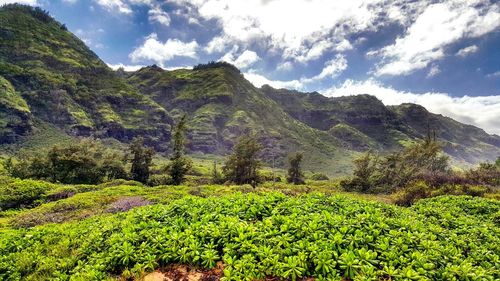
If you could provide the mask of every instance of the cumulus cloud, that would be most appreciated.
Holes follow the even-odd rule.
[[[320,74],[310,78],[306,78],[302,79],[303,84],[304,83],[309,83],[322,80],[328,77],[332,78],[337,76],[338,75],[346,69],[347,69],[348,65],[347,61],[344,55],[338,54],[337,54],[334,59],[328,60],[330,61],[325,62],[325,65]]]
[[[135,49],[129,56],[133,63],[146,60],[157,62],[161,66],[163,66],[165,62],[174,58],[175,57],[182,57],[197,58],[198,43],[194,40],[190,42],[184,42],[177,39],[169,39],[163,43],[159,40],[156,33],[153,33],[147,37],[143,44]]]
[[[170,17],[167,12],[166,12],[159,6],[154,6],[156,7],[152,7],[148,12],[149,21],[158,23],[165,26],[169,26],[171,21]]]
[[[278,63],[277,70],[282,71],[289,71],[293,69],[293,63],[289,61],[285,61],[287,62],[283,62],[279,64]]]
[[[112,12],[117,11],[120,13],[127,14],[132,14],[132,10],[128,3],[122,0],[95,0],[96,3],[107,10]]]
[[[374,73],[377,75],[407,75],[419,69],[425,68],[431,63],[444,57],[446,47],[459,40],[465,38],[475,38],[490,32],[500,26],[500,17],[499,6],[492,4],[488,5],[489,1],[464,1],[456,0],[443,3],[432,4],[426,7],[423,13],[419,15],[403,37],[397,38],[394,44],[387,46],[376,52],[369,53],[372,55],[377,55],[382,57],[382,62]]]
[[[214,37],[207,45],[204,49],[208,54],[217,53],[219,53],[225,50],[229,43],[230,43],[227,37],[221,36],[216,36],[218,37]]]
[[[107,64],[111,69],[116,70],[117,70],[121,68],[128,72],[132,71],[136,71],[146,66],[144,65],[126,65],[121,63],[117,64],[109,64],[109,63]]]
[[[253,70],[249,70],[251,71],[244,73],[244,77],[251,82],[254,86],[259,87],[263,86],[264,85],[269,85],[275,88],[301,89],[303,86],[302,82],[298,80],[285,81],[277,80],[271,80],[257,73]]]
[[[225,61],[232,64],[241,69],[244,69],[250,67],[261,59],[256,52],[248,50],[246,50],[240,54],[240,55],[235,58],[235,54],[238,50],[238,46],[234,46],[232,50],[221,58],[222,61]]]
[[[465,57],[469,55],[478,51],[479,49],[476,45],[472,45],[470,46],[469,46],[459,50],[456,54],[456,55],[461,57]]]
[[[440,68],[436,65],[432,65],[427,75],[427,78],[430,78],[435,76],[441,72]]]
[[[206,19],[216,19],[223,31],[223,35],[235,42],[241,42],[249,44],[257,40],[269,44],[269,48],[281,50],[285,58],[294,58],[301,62],[305,62],[318,58],[325,52],[331,49],[343,51],[353,48],[345,37],[349,34],[360,31],[373,29],[378,23],[377,18],[385,12],[382,6],[387,1],[379,0],[327,1],[323,0],[299,0],[295,1],[281,0],[266,1],[258,0],[237,1],[227,0],[172,0],[179,5],[192,7],[191,16]],[[314,15],[305,19],[305,15]]]
[[[458,97],[453,97],[446,93],[430,92],[419,94],[397,90],[386,86],[375,80],[370,79],[365,81],[360,81],[346,80],[342,85],[321,91],[326,96],[333,97],[364,94],[374,95],[386,105],[396,105],[404,103],[413,103],[422,105],[431,112],[447,116],[461,122],[477,126],[485,130],[490,133],[500,134],[500,96],[482,96],[472,97],[468,96]]]

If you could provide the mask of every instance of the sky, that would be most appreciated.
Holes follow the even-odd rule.
[[[222,60],[232,63],[240,69],[246,78],[259,87],[267,83],[274,87],[318,92],[327,96],[366,94],[376,95],[386,106],[410,102],[424,105],[429,111],[451,117],[459,121],[481,127],[490,133],[500,134],[500,2],[493,0],[295,0],[22,0],[0,0],[0,4],[16,2],[39,6],[47,11],[81,39],[112,68],[123,67],[127,70],[135,70],[147,65],[156,64],[166,69],[190,67],[199,63]]]

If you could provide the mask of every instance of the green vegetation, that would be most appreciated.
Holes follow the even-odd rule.
[[[303,184],[305,183],[304,178],[304,176],[301,169],[301,164],[303,156],[303,154],[299,152],[289,156],[289,166],[287,180],[288,183],[299,184]]]
[[[260,180],[258,174],[258,170],[261,165],[261,163],[258,157],[261,147],[256,138],[252,136],[244,136],[239,139],[234,148],[232,153],[223,166],[223,172],[226,179],[236,184],[251,184],[254,188]]]
[[[498,263],[500,248],[500,229],[497,223],[500,206],[498,201],[466,197],[442,197],[422,201],[410,209],[406,209],[385,204],[352,199],[344,196],[328,196],[316,194],[291,198],[280,193],[261,194],[238,194],[214,198],[185,197],[165,205],[146,206],[126,213],[103,216],[74,223],[49,225],[27,230],[22,229],[9,231],[2,236],[0,246],[0,275],[5,280],[45,280],[53,278],[79,280],[101,280],[120,275],[125,278],[138,277],[163,265],[174,263],[182,263],[208,268],[214,267],[217,262],[224,261],[224,280],[253,280],[271,276],[292,280],[304,277],[313,277],[323,280],[340,280],[346,278],[357,280],[378,280],[382,279],[413,280],[494,280],[499,278]]]
[[[172,136],[173,144],[172,143],[173,150],[173,154],[170,165],[169,170],[172,184],[177,185],[181,184],[184,180],[185,176],[190,169],[192,165],[191,160],[185,157],[186,125],[187,120],[184,114],[174,127],[173,138]]]
[[[9,173],[14,177],[26,179],[26,178],[41,179],[54,182],[78,184],[94,184],[109,180],[121,178],[125,178],[127,175],[124,169],[124,156],[115,151],[108,150],[99,142],[89,139],[84,139],[78,142],[65,145],[58,145],[54,146],[45,154],[23,155],[17,160],[8,159],[5,165]]]
[[[155,153],[153,149],[144,146],[144,142],[143,138],[135,138],[132,142],[129,149],[132,155],[132,159],[131,160],[132,164],[131,169],[131,176],[133,180],[143,183],[147,183],[149,179],[150,173],[150,167],[152,164],[152,159]]]
[[[497,192],[500,185],[500,165],[488,163],[482,163],[476,168],[472,168],[464,172],[454,171],[449,167],[448,157],[443,154],[441,145],[429,136],[424,142],[412,144],[402,150],[383,156],[378,155],[368,152],[354,160],[353,178],[341,181],[341,186],[346,190],[367,193],[394,193],[396,204],[408,206],[420,199],[447,194],[462,195],[482,196],[491,191]]]

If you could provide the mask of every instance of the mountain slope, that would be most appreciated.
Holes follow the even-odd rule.
[[[308,126],[302,122],[296,120],[283,111],[279,105],[246,80],[234,66],[223,63],[204,65],[191,70],[183,69],[172,71],[167,71],[155,66],[143,68],[129,75],[127,80],[134,85],[143,93],[161,105],[173,116],[184,114],[189,115],[189,144],[191,151],[222,154],[228,153],[235,139],[240,135],[249,133],[257,135],[264,147],[263,158],[270,164],[274,163],[281,166],[288,153],[299,150],[306,152],[310,157],[306,161],[307,166],[322,170],[331,170],[331,166],[336,166],[340,173],[349,169],[352,152],[340,148],[340,141],[329,134]]]
[[[42,10],[15,4],[0,7],[0,73],[13,87],[29,106],[30,118],[38,118],[64,128],[70,133],[78,135],[92,135],[98,137],[112,137],[122,140],[129,140],[133,135],[144,134],[150,138],[151,142],[168,139],[169,124],[171,120],[163,109],[154,102],[139,93],[114,72],[103,62],[80,40]],[[14,131],[14,135],[22,135],[30,130]]]
[[[256,134],[264,146],[263,157],[270,165],[283,166],[288,154],[295,151],[305,151],[305,168],[330,174],[344,174],[350,171],[352,157],[370,148],[383,152],[394,150],[424,137],[431,127],[445,144],[446,152],[462,163],[475,163],[496,158],[500,153],[500,137],[487,134],[482,130],[427,111],[418,105],[385,106],[374,97],[368,95],[328,98],[316,93],[304,93],[268,87],[256,88],[232,65],[225,63],[212,63],[189,69],[167,71],[155,66],[146,67],[134,72],[113,71],[77,38],[42,10],[20,5],[7,5],[0,8],[0,143],[18,142],[20,138],[32,138],[33,134],[51,128],[69,135],[114,138],[127,143],[135,136],[142,136],[159,151],[169,151],[170,128],[175,119],[186,113],[189,118],[189,151],[223,155],[228,153],[237,137],[244,134]]]
[[[350,148],[357,150],[373,149],[383,151],[397,149],[412,141],[425,138],[428,132],[435,132],[437,137],[444,145],[444,150],[458,162],[464,164],[472,164],[484,161],[494,161],[500,154],[500,136],[490,135],[483,130],[474,126],[460,123],[450,118],[441,115],[428,112],[424,107],[413,104],[404,104],[397,106],[384,106],[381,101],[372,96],[364,95],[329,98],[316,93],[303,93],[282,89],[274,89],[268,86],[264,86],[260,89],[278,103],[293,117],[304,122],[310,126],[325,131],[350,144]]]

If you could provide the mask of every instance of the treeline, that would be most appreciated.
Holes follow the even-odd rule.
[[[429,138],[424,141],[417,143],[399,151],[386,155],[377,154],[370,151],[353,161],[354,167],[353,176],[346,180],[341,181],[341,186],[346,190],[367,193],[390,193],[395,194],[395,202],[401,205],[410,205],[418,199],[448,194],[481,196],[492,189],[500,186],[500,158],[494,163],[481,163],[479,167],[463,171],[454,171],[449,164],[449,158],[443,154],[442,145],[434,139]]]
[[[185,152],[186,140],[187,118],[184,116],[173,126],[170,161],[167,165],[153,171],[153,159],[156,152],[152,148],[145,146],[143,138],[135,138],[130,144],[127,152],[123,153],[106,147],[99,141],[92,139],[84,139],[74,143],[53,146],[45,153],[22,155],[15,159],[9,158],[4,162],[4,166],[10,176],[22,179],[40,179],[56,183],[73,184],[97,184],[118,179],[128,179],[151,185],[179,185],[186,181],[186,176],[193,172],[192,167],[192,160],[187,157]],[[231,153],[219,171],[215,161],[211,174],[210,182],[215,184],[232,183],[240,185],[249,184],[254,187],[267,180],[275,181],[276,177],[270,178],[263,175],[260,171],[262,163],[259,157],[262,147],[255,136],[242,136],[235,144]],[[287,182],[295,184],[305,184],[304,175],[301,168],[302,154],[298,153],[290,155]],[[317,174],[316,177],[321,180],[328,179],[325,175]]]

